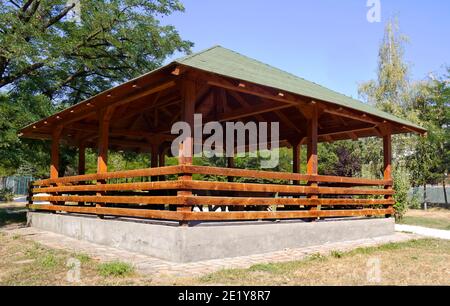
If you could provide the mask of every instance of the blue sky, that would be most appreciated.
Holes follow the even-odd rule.
[[[382,39],[385,22],[392,16],[397,16],[402,33],[408,36],[410,40],[406,46],[405,59],[411,66],[411,79],[424,79],[431,72],[442,73],[445,64],[450,65],[450,1],[444,0],[419,1],[413,0],[381,0],[381,23],[369,23],[366,18],[369,9],[366,5],[367,0],[280,0],[276,1],[260,0],[182,0],[187,11],[166,17],[161,22],[175,25],[184,39],[192,40],[195,44],[194,51],[200,51],[215,45],[221,45],[353,97],[357,97],[358,84],[376,77],[378,47]]]

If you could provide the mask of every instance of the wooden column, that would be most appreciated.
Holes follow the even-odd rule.
[[[52,134],[51,155],[50,176],[51,179],[58,178],[59,176],[59,165],[60,141],[62,130],[62,126],[58,126],[53,130]]]
[[[308,121],[307,134],[307,175],[318,175],[318,158],[317,154],[318,142],[318,110],[315,105],[312,110],[312,117]],[[313,181],[309,181],[308,185],[312,187],[318,187],[317,182]],[[318,195],[312,194],[307,197],[313,199],[318,199]],[[315,210],[319,207],[315,206],[311,206],[311,210]]]
[[[60,140],[63,128],[61,127],[63,126],[56,126],[52,132],[51,154],[50,177],[51,179],[55,179],[59,177],[59,172],[60,150]],[[51,202],[51,204],[55,205],[64,204],[63,202]],[[58,193],[51,193],[51,196],[58,196]],[[52,186],[56,186],[56,184],[51,184]]]
[[[158,155],[159,147],[157,143],[152,143],[151,146],[151,168],[157,168],[158,166]],[[156,181],[157,179],[157,177],[151,177],[151,181]]]
[[[235,168],[235,166],[234,157],[228,157],[226,158],[227,160],[227,167],[230,168]],[[228,178],[228,182],[232,182],[234,181],[234,177],[230,176]]]
[[[383,144],[384,164],[384,179],[387,180],[392,180],[392,138],[390,134],[389,135],[385,135],[383,138]],[[385,198],[388,199],[392,200],[393,199],[392,195],[386,195]],[[392,185],[387,185],[386,184],[385,189],[392,189]],[[393,206],[389,204],[388,208],[393,212]],[[387,217],[391,217],[392,215],[390,214],[385,216]]]
[[[292,145],[293,155],[293,173],[300,173],[300,168],[301,162],[300,158],[301,154],[301,147],[300,142],[294,141],[290,144]],[[295,186],[300,184],[300,181],[294,181]]]
[[[191,135],[182,142],[179,147],[179,152],[178,161],[179,165],[192,165],[193,161],[193,144],[194,122],[195,103],[196,95],[196,85],[194,81],[187,76],[183,78],[181,86],[182,94],[182,120],[188,123],[191,129]],[[178,190],[177,195],[180,196],[192,196],[192,190]],[[177,206],[177,211],[184,212],[188,212],[192,211],[192,206]],[[180,174],[178,178],[181,181],[192,180],[192,174]],[[181,221],[179,225],[187,226],[188,222]]]
[[[107,163],[109,143],[109,136],[110,120],[112,116],[114,110],[112,107],[108,107],[103,109],[98,113],[99,127],[98,147],[97,168],[97,173],[106,173],[108,169],[107,168]],[[106,184],[106,180],[98,180],[96,184]],[[101,192],[97,192],[97,196],[101,196],[105,193]],[[97,202],[96,207],[101,207],[105,205],[98,203]],[[103,218],[102,214],[97,216],[100,218]]]
[[[79,145],[78,150],[78,175],[84,175],[85,173],[85,154],[86,148],[84,143],[82,141]]]
[[[159,159],[158,164],[159,162],[159,167],[165,167],[165,158],[167,150],[167,149],[168,148],[163,145],[161,145],[159,151]],[[165,181],[165,176],[163,175],[161,176],[159,176],[159,181]]]

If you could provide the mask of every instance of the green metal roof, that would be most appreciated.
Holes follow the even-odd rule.
[[[217,74],[274,88],[291,93],[300,95],[346,107],[369,114],[394,122],[421,130],[426,131],[425,129],[413,123],[377,109],[367,104],[329,89],[322,86],[253,59],[240,54],[234,51],[219,46],[215,46],[206,50],[182,58],[175,61],[176,63]]]

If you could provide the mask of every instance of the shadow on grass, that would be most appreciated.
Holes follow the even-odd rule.
[[[1,227],[9,225],[25,225],[26,223],[26,214],[27,210],[23,208],[8,208],[8,209],[0,207],[0,227]]]

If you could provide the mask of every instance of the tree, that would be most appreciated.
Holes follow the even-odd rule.
[[[435,78],[417,85],[417,96],[414,106],[418,113],[418,116],[428,130],[427,137],[420,138],[415,153],[409,159],[409,164],[416,182],[420,185],[424,186],[426,195],[426,183],[438,183],[442,182],[445,200],[448,204],[445,182],[450,166],[450,134],[449,130],[450,122],[450,88],[449,84],[450,68],[447,68],[447,75],[440,78]]]
[[[160,66],[167,57],[177,51],[189,52],[192,43],[181,39],[178,33],[173,26],[160,24],[158,17],[170,14],[176,11],[182,11],[183,7],[178,0],[80,0],[81,14],[81,22],[74,21],[67,16],[75,8],[76,0],[69,6],[66,0],[15,0],[0,2],[0,46],[0,88],[11,88],[16,89],[25,87],[35,93],[42,93],[55,102],[64,102],[75,103],[116,84],[132,78]]]
[[[18,129],[30,123],[118,84],[161,66],[166,58],[176,52],[189,53],[192,45],[189,41],[183,40],[173,26],[160,24],[159,18],[177,11],[183,11],[183,7],[178,0],[80,0],[80,21],[72,20],[69,15],[74,12],[77,1],[57,0],[12,0],[0,2],[0,86],[1,99],[0,112],[0,173],[11,174],[20,168],[39,176],[48,172],[48,142],[21,140],[17,135]],[[64,147],[61,153],[62,171],[70,167],[74,156],[74,151]]]
[[[397,19],[393,19],[388,22],[385,28],[384,36],[379,49],[378,62],[377,79],[360,85],[359,90],[359,94],[363,100],[381,110],[409,120],[413,122],[419,123],[416,112],[413,107],[414,96],[409,79],[409,71],[408,66],[403,59],[404,55],[404,45],[408,41],[407,37],[401,34],[399,28]],[[405,180],[407,170],[402,168],[405,166],[407,157],[414,153],[417,145],[417,137],[412,137],[408,135],[396,135],[393,137],[394,185],[401,186],[402,190],[410,188],[404,184],[409,184],[409,180]],[[373,139],[362,140],[366,148],[363,152],[362,160],[367,163],[373,155],[382,156],[382,147],[379,142]],[[396,196],[396,216],[402,216],[404,209],[404,196]],[[375,172],[371,175],[378,178],[382,173],[381,169],[383,164],[381,159],[377,159],[377,163],[372,165],[369,169]],[[403,175],[394,175],[401,173]]]

